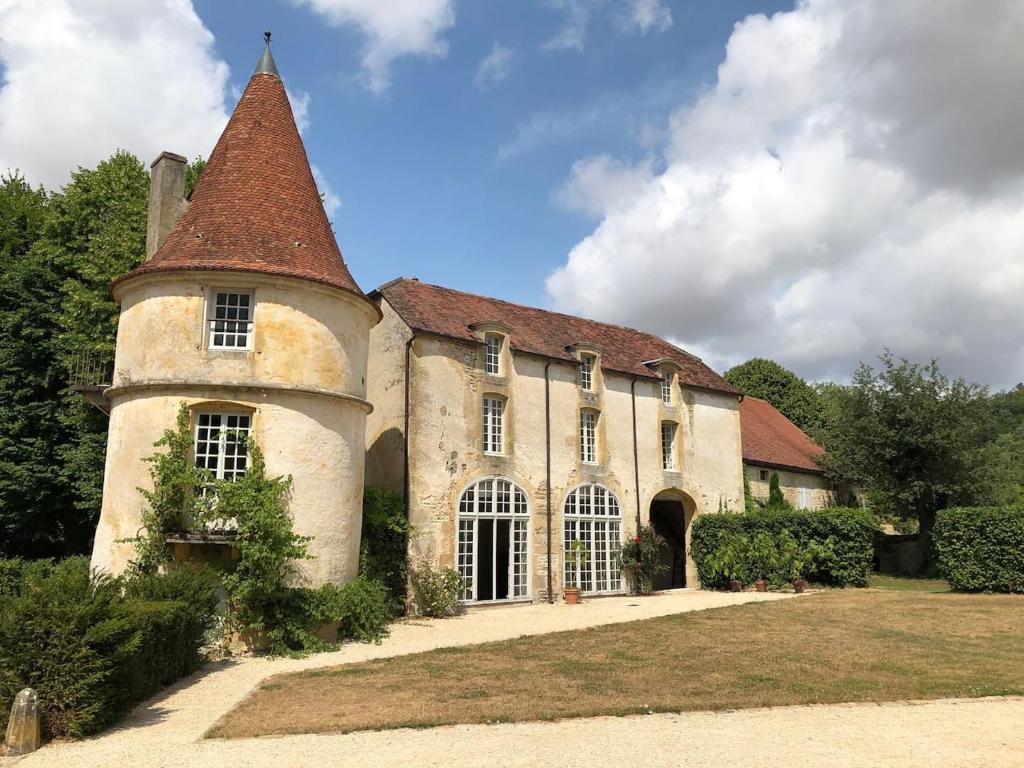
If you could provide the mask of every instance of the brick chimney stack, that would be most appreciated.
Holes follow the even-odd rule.
[[[187,162],[185,157],[166,151],[161,153],[151,165],[151,181],[149,194],[145,257],[147,261],[151,259],[166,239],[177,221],[184,212],[188,204],[184,197],[185,177]]]

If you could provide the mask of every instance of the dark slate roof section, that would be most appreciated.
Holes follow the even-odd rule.
[[[657,378],[661,375],[643,362],[668,358],[680,365],[680,380],[684,385],[738,396],[740,392],[696,357],[650,333],[454,290],[421,282],[415,279],[399,278],[372,292],[369,297],[383,296],[410,328],[417,331],[473,342],[480,341],[470,327],[481,322],[501,322],[510,328],[509,342],[512,349],[568,362],[576,362],[568,347],[583,343],[595,345],[601,350],[602,369],[649,378]]]
[[[740,412],[743,458],[745,462],[795,470],[809,473],[824,474],[816,459],[824,453],[824,449],[779,411],[766,401],[748,396],[740,404]]]

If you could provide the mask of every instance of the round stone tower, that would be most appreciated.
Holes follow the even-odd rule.
[[[238,431],[248,431],[265,455],[268,474],[293,477],[290,507],[298,534],[311,536],[310,559],[299,564],[308,584],[342,583],[356,576],[360,541],[365,449],[365,419],[371,407],[365,398],[369,331],[380,319],[379,309],[360,291],[344,263],[316,187],[286,94],[267,44],[267,48],[202,173],[187,208],[182,201],[179,181],[176,199],[162,198],[184,171],[183,159],[165,153],[154,165],[150,203],[150,259],[114,283],[113,294],[121,306],[113,381],[108,391],[110,415],[102,510],[92,557],[93,567],[120,573],[134,556],[134,545],[123,541],[138,535],[145,501],[137,489],[151,487],[146,458],[165,429],[173,428],[180,402],[189,406],[196,461],[224,479],[245,471],[246,458],[236,439]]]

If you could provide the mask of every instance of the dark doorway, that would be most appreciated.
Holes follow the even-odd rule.
[[[685,512],[683,502],[676,500],[661,500],[657,499],[652,502],[650,512],[651,523],[657,533],[665,539],[668,545],[662,549],[662,560],[670,568],[654,580],[654,589],[659,590],[686,587]]]
[[[502,600],[509,598],[509,578],[511,519],[480,519],[478,523],[478,546],[477,550],[478,562],[476,571],[477,583],[477,601]]]

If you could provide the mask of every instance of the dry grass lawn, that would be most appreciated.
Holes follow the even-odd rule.
[[[220,722],[209,735],[228,738],[275,734],[334,732],[465,723],[508,722],[663,711],[712,710],[800,704],[1024,694],[1024,597],[922,593],[873,590],[831,591],[790,601],[749,604],[623,624],[436,651],[271,678]]]

